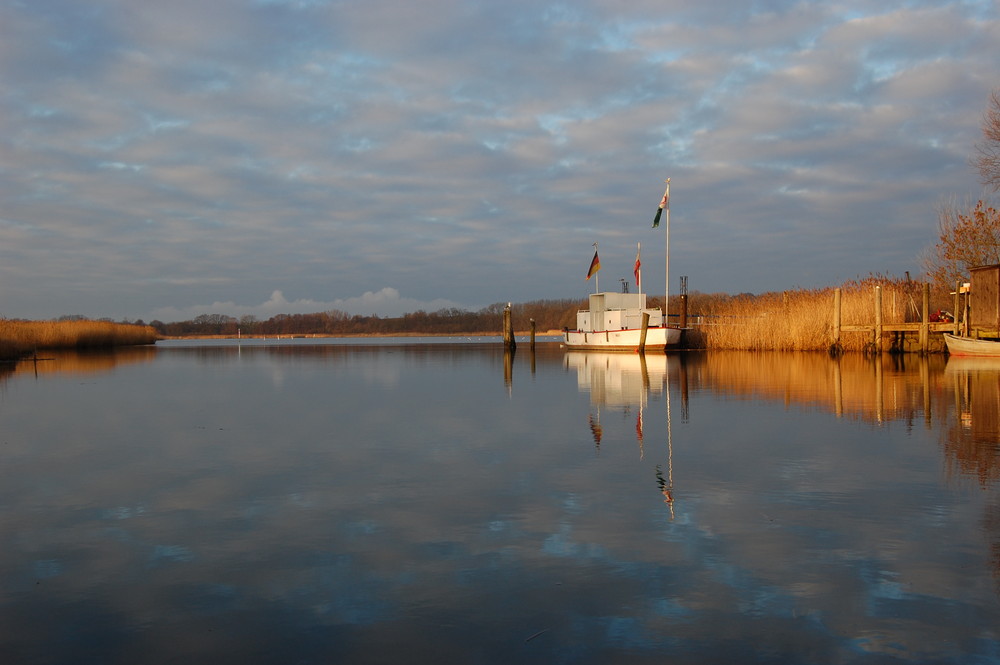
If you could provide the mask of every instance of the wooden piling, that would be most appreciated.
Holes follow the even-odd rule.
[[[930,284],[926,282],[923,284],[922,297],[922,306],[921,323],[919,333],[920,354],[927,354],[929,350],[929,314],[930,292]]]
[[[881,286],[875,286],[875,316],[874,339],[874,346],[876,354],[881,354],[883,347],[883,342],[882,338],[883,334],[882,294]]]
[[[833,335],[833,342],[831,346],[831,350],[839,351],[841,347],[842,306],[842,292],[840,287],[834,289],[834,312]]]
[[[640,354],[644,354],[650,316],[649,313],[644,311],[642,314],[641,331],[638,351]]]
[[[680,310],[679,327],[683,329],[687,328],[688,310],[688,294],[682,294],[679,296],[680,300]]]
[[[959,280],[956,284],[954,296],[954,302],[952,314],[953,314],[953,334],[957,336],[960,334],[960,322],[961,318],[960,311],[960,295],[961,283]]]
[[[516,348],[516,342],[513,329],[511,312],[510,308],[506,308],[503,313],[503,343],[505,348],[512,350]]]
[[[535,319],[534,321],[533,317],[530,321],[530,337],[529,348],[534,351],[535,348],[536,326]]]

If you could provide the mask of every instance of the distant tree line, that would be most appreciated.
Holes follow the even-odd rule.
[[[236,317],[220,314],[208,314],[200,315],[191,320],[167,323],[155,320],[148,323],[164,336],[207,335],[235,336],[236,334],[260,336],[319,334],[323,335],[466,334],[500,334],[502,326],[502,313],[508,304],[496,303],[474,312],[455,308],[442,309],[434,312],[418,311],[398,317],[380,317],[376,315],[353,315],[337,310],[307,314],[282,314],[263,320],[251,315]],[[576,326],[576,311],[587,307],[587,300],[562,299],[515,303],[511,306],[515,330],[528,330],[533,318],[537,332]]]

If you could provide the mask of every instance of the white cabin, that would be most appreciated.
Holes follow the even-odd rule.
[[[661,327],[663,323],[662,312],[658,309],[646,309],[646,294],[637,294],[606,292],[589,295],[589,309],[577,311],[577,330],[587,332],[599,332],[641,328],[643,312],[649,313],[649,327]]]

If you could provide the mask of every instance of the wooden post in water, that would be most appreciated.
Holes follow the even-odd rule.
[[[883,335],[882,297],[882,290],[880,286],[875,286],[875,319],[874,338],[875,352],[881,354],[883,345],[882,337]]]
[[[640,354],[644,354],[650,316],[649,313],[644,311],[642,314],[641,331],[638,351]]]
[[[688,296],[685,292],[680,295],[680,312],[679,327],[683,329],[687,328],[688,308]]]
[[[834,311],[833,334],[833,342],[831,346],[831,350],[839,351],[841,338],[842,314],[842,298],[841,287],[836,287],[834,293]]]
[[[533,351],[535,348],[536,326],[536,321],[532,318],[530,320],[530,341],[529,348]]]
[[[516,343],[513,330],[511,310],[509,306],[503,311],[503,343],[505,348],[512,350],[516,348]]]
[[[919,334],[920,338],[919,342],[921,355],[929,353],[929,302],[930,284],[926,282],[923,284],[922,301],[922,310],[920,332]]]
[[[957,336],[960,334],[960,292],[961,282],[958,281],[955,288],[953,312],[953,334]]]

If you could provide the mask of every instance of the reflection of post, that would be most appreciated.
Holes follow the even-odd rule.
[[[640,362],[640,368],[643,391],[643,395],[648,394],[650,386],[648,370],[645,355],[641,353],[639,358]],[[645,400],[640,399],[640,409],[642,402]]]
[[[688,376],[686,370],[687,356],[681,354],[680,358],[678,378],[681,403],[681,410],[682,422],[689,422],[689,411],[688,413],[689,403]]]
[[[925,423],[929,428],[932,424],[931,413],[930,371],[929,366],[929,360],[926,354],[920,360],[920,375],[923,392],[923,406],[925,419]]]
[[[512,375],[513,359],[516,349],[512,347],[508,347],[504,349],[504,380],[509,392],[512,386]]]
[[[884,421],[884,401],[883,378],[883,372],[881,356],[876,356],[875,361],[876,414],[877,421],[881,425]]]
[[[838,357],[834,362],[834,385],[835,407],[835,412],[837,417],[843,417],[843,398],[842,379],[840,359]]]

